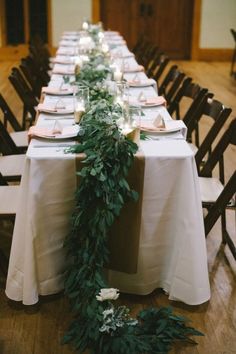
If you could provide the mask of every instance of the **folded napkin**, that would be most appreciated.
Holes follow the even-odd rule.
[[[38,104],[37,109],[42,112],[48,113],[61,114],[71,114],[74,112],[74,108],[73,105],[66,105],[56,102],[54,102],[46,103],[45,102],[43,103]]]
[[[162,96],[159,96],[155,97],[147,98],[145,102],[144,103],[145,106],[159,105],[163,105],[166,106],[166,101],[164,97]]]
[[[140,79],[137,77],[133,78],[132,80],[128,80],[127,83],[131,86],[136,87],[151,86],[155,84],[155,81],[152,79]]]
[[[69,75],[73,75],[75,71],[75,67],[73,64],[72,66],[66,67],[65,68],[61,67],[54,66],[53,70],[52,71],[53,74]]]
[[[77,35],[73,34],[64,34],[61,38],[62,41],[68,40],[69,42],[69,40],[72,41],[78,41],[78,33]]]
[[[55,138],[72,137],[77,135],[78,131],[78,126],[68,126],[59,128],[54,126],[53,128],[41,127],[35,126],[31,126],[28,132],[28,136],[30,140],[31,138],[36,137],[40,137]]]
[[[142,65],[138,65],[134,67],[125,66],[124,69],[124,73],[140,72],[143,72],[144,71],[144,67]]]
[[[164,97],[162,96],[150,97],[146,97],[144,93],[141,92],[138,98],[130,97],[129,100],[130,104],[141,105],[142,107],[157,106],[162,105],[166,106],[166,101]]]
[[[122,59],[134,57],[134,54],[130,52],[124,52],[124,53],[121,51],[111,51],[112,58],[113,56],[116,59]]]
[[[183,121],[179,120],[171,120],[173,119],[167,120],[163,120],[163,118],[159,114],[156,119],[153,120],[155,121],[149,122],[142,120],[140,125],[140,129],[148,133],[148,132],[152,133],[157,132],[167,132],[165,133],[171,132],[180,131],[184,138],[186,138],[187,133],[187,129]]]
[[[187,135],[187,128],[183,121],[181,120],[176,120],[172,119],[170,120],[166,120],[165,123],[166,132],[171,131],[169,132],[179,130],[185,139]]]
[[[140,129],[143,131],[148,132],[157,132],[164,131],[166,130],[166,126],[164,121],[161,115],[157,115],[157,116],[152,122],[146,121],[141,121],[140,125]]]
[[[58,49],[56,53],[58,55],[68,55],[70,56],[75,54],[75,50],[73,49],[68,48],[64,47],[62,47]]]
[[[76,47],[78,46],[78,42],[77,41],[69,40],[61,40],[59,43],[60,46],[63,47]]]
[[[71,86],[67,85],[63,85],[60,87],[44,87],[42,88],[42,92],[50,95],[69,95],[73,94],[73,88]]]
[[[52,58],[51,61],[52,63],[59,64],[72,64],[72,61],[70,57],[63,58],[59,58],[55,57],[56,58]]]

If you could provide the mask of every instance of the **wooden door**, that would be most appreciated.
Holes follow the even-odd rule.
[[[185,59],[190,58],[193,8],[193,0],[105,0],[100,0],[101,18],[105,28],[109,29],[117,30],[123,35],[131,49],[135,44],[141,34],[151,41],[172,58],[181,59]]]
[[[50,13],[50,0],[0,0],[0,59],[9,60],[17,60],[28,54],[28,44],[30,39],[37,35],[46,43],[51,42],[51,27],[49,24],[51,20]]]
[[[130,24],[132,20],[132,16],[131,1],[123,0],[109,0],[105,1],[101,0],[100,3],[101,19],[104,25],[105,29],[119,31],[124,37],[128,44],[132,43],[131,42]]]

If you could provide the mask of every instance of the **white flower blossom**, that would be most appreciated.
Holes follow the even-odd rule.
[[[102,290],[101,288],[99,295],[96,296],[96,298],[97,300],[102,302],[106,300],[116,300],[119,296],[119,290],[114,288],[103,288]]]
[[[108,309],[103,311],[103,317],[105,318],[110,315],[113,315],[114,313],[114,309],[112,308]]]
[[[99,66],[98,64],[96,70],[101,71],[105,70],[106,68],[103,64],[99,64]]]

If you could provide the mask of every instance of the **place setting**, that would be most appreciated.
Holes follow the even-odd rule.
[[[141,91],[138,95],[134,96],[129,96],[129,103],[132,105],[139,105],[143,108],[148,108],[160,106],[166,106],[166,101],[164,97],[163,96],[151,95],[143,91]]]
[[[64,79],[59,86],[52,85],[48,86],[42,88],[42,93],[49,95],[56,96],[62,96],[73,95],[73,86],[64,83]]]
[[[39,103],[37,107],[37,110],[40,112],[46,113],[54,115],[64,115],[73,114],[74,111],[73,102],[69,101],[70,102],[66,102],[66,100],[59,99],[51,100],[48,99],[43,102],[44,103]]]

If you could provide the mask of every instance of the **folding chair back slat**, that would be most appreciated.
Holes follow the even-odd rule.
[[[4,125],[7,129],[8,123],[9,123],[14,130],[15,131],[21,131],[22,129],[22,128],[16,118],[5,100],[1,94],[0,95],[0,107],[4,115]]]

